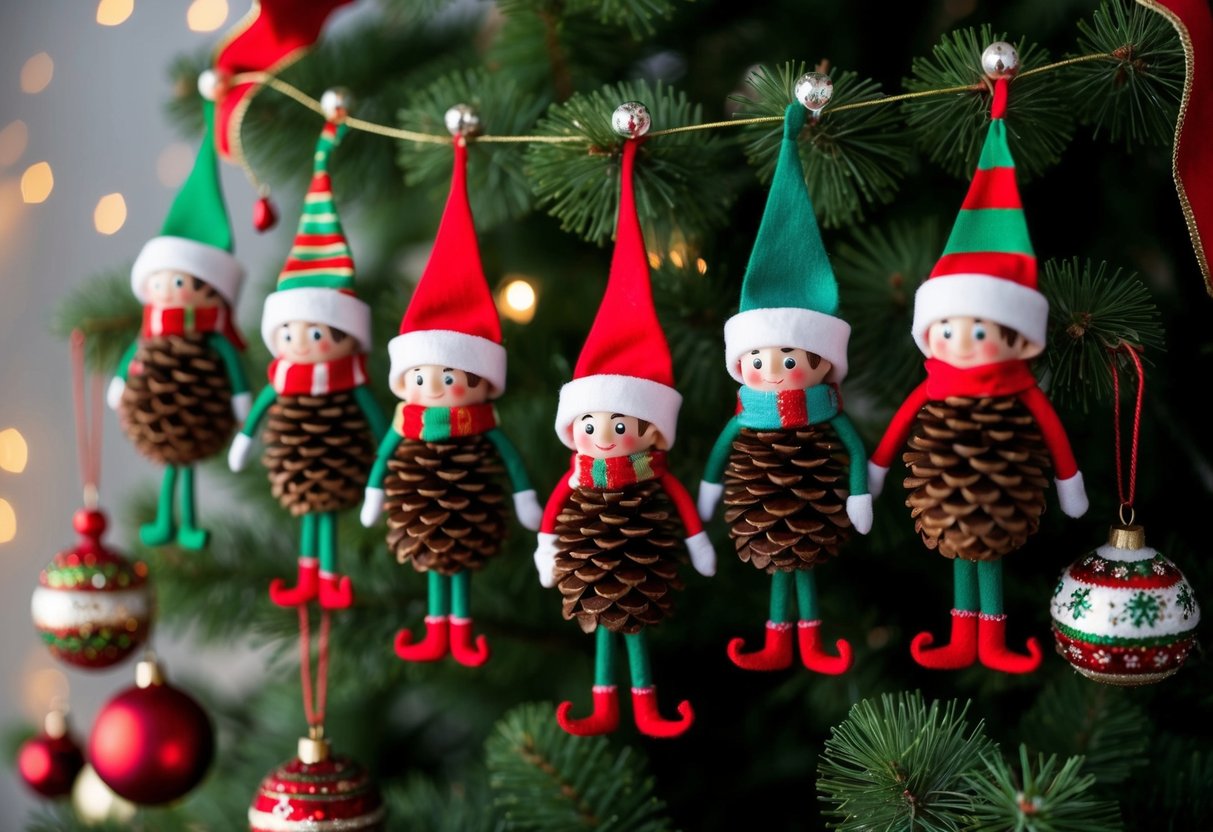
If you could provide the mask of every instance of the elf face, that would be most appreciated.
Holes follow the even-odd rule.
[[[1029,341],[1013,329],[979,318],[964,316],[955,316],[933,322],[928,329],[927,342],[931,357],[961,369],[1015,360],[1026,360],[1039,354],[1043,347]]]
[[[621,414],[602,411],[584,413],[572,425],[574,444],[578,453],[595,458],[605,459],[635,454],[657,446],[661,440],[660,432],[649,422]]]
[[[784,347],[771,347],[754,350],[741,357],[741,372],[745,385],[755,390],[766,391],[801,390],[821,384],[832,367],[832,363],[803,349]]]
[[[490,384],[478,375],[453,368],[439,365],[421,365],[410,369],[391,384],[392,391],[408,404],[430,407],[459,407],[483,403],[488,400]]]
[[[280,325],[274,335],[275,354],[279,358],[298,364],[312,364],[330,361],[346,357],[359,351],[357,340],[341,330],[322,324],[304,321],[292,321]]]
[[[192,308],[197,309],[217,307],[223,303],[223,299],[214,288],[203,280],[188,273],[166,269],[153,272],[146,280],[146,289],[152,306],[164,308]]]

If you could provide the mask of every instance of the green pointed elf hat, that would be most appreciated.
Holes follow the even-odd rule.
[[[165,270],[182,272],[201,279],[216,289],[232,307],[236,305],[244,276],[244,269],[233,255],[233,237],[220,182],[218,160],[214,144],[214,101],[203,96],[204,134],[193,169],[180,190],[166,218],[160,235],[147,242],[134,263],[131,276],[132,291],[141,302],[147,303],[146,281],[153,273]]]
[[[743,282],[738,313],[725,323],[726,363],[729,373],[741,383],[741,360],[753,350],[776,347],[800,348],[814,353],[832,363],[827,380],[838,384],[846,377],[850,325],[836,316],[839,300],[838,285],[823,244],[799,157],[797,138],[805,123],[805,107],[795,102],[786,109],[783,138],[769,196]]]
[[[1037,261],[1030,239],[1017,184],[1015,164],[1006,138],[1007,78],[997,79],[991,101],[991,122],[970,187],[942,255],[930,275],[916,291],[912,334],[923,353],[930,355],[926,335],[932,323],[953,316],[981,318],[1015,330],[1039,348],[1045,344],[1049,302],[1037,288]]]
[[[285,322],[303,321],[334,327],[354,337],[365,352],[371,345],[371,318],[369,306],[356,297],[354,286],[354,262],[335,204],[328,167],[331,153],[349,129],[346,124],[328,121],[322,130],[314,156],[314,172],[305,200],[293,246],[278,278],[278,290],[267,297],[264,305],[261,332],[266,345],[273,353],[275,330]]]

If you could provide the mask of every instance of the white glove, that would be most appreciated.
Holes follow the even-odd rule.
[[[120,377],[116,376],[111,379],[107,389],[106,400],[107,404],[111,409],[116,410],[119,408],[126,385],[125,380]]]
[[[705,480],[701,480],[699,488],[697,504],[700,518],[705,523],[711,519],[723,493],[723,485],[719,483],[712,483]]]
[[[531,531],[538,531],[542,519],[543,511],[538,502],[535,490],[529,489],[513,493],[513,498],[515,513],[519,523],[525,528]]]
[[[697,572],[703,576],[710,577],[716,573],[716,554],[706,530],[685,539],[685,544],[690,554],[692,565]]]
[[[541,585],[546,588],[555,587],[555,578],[554,574],[556,550],[555,543],[557,538],[557,534],[541,532],[537,535],[538,541],[533,557]]]
[[[366,487],[364,501],[360,516],[361,523],[364,527],[369,528],[374,525],[382,512],[384,501],[384,492],[382,488]]]
[[[243,425],[251,411],[252,401],[251,393],[247,392],[243,392],[233,396],[231,402],[232,411],[238,425]]]
[[[871,494],[849,495],[846,504],[846,512],[856,532],[862,535],[868,534],[872,528],[873,520],[873,503]]]
[[[868,463],[868,486],[871,497],[876,498],[882,493],[885,480],[889,467],[881,466],[869,460]]]
[[[238,472],[244,469],[250,455],[252,444],[252,438],[246,434],[242,433],[237,433],[233,439],[228,456],[228,464],[231,471]]]
[[[1084,515],[1088,508],[1089,503],[1085,488],[1082,474],[1080,470],[1068,479],[1056,479],[1055,482],[1057,487],[1060,506],[1064,514],[1072,518],[1078,518]]]

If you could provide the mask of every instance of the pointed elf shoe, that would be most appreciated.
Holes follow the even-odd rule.
[[[588,717],[576,718],[570,716],[573,704],[567,700],[558,706],[556,713],[557,722],[563,730],[572,735],[583,736],[599,735],[614,732],[618,727],[620,719],[620,709],[618,691],[615,685],[596,685],[593,689],[593,711]]]
[[[1026,640],[1027,655],[1013,652],[1006,646],[1006,615],[994,615],[980,614],[978,621],[978,632],[977,655],[982,665],[992,669],[1012,674],[1021,674],[1033,672],[1040,666],[1042,654],[1038,641],[1033,637]]]
[[[807,669],[826,675],[838,675],[846,672],[851,666],[853,658],[852,649],[849,643],[842,639],[835,640],[836,655],[827,653],[823,649],[821,639],[821,620],[812,621],[800,621],[797,626],[799,650],[802,663]]]
[[[782,670],[790,667],[793,661],[793,627],[792,623],[767,621],[764,646],[758,650],[744,653],[745,640],[739,637],[731,640],[727,647],[727,655],[734,665],[744,670],[759,671],[771,671]]]
[[[473,636],[473,619],[450,616],[449,621],[449,630],[450,652],[452,656],[459,664],[469,667],[480,667],[490,658],[491,652],[485,635]]]
[[[401,660],[409,662],[428,662],[440,660],[449,654],[449,624],[447,615],[425,616],[425,637],[420,641],[414,643],[410,629],[401,629],[397,634],[395,640],[395,653]]]
[[[319,592],[319,570],[318,561],[314,558],[299,558],[297,580],[295,587],[288,587],[282,579],[274,579],[271,583],[269,589],[269,595],[272,602],[281,607],[295,607],[306,604],[317,597]]]
[[[915,662],[924,668],[947,670],[968,667],[977,661],[977,612],[953,609],[951,615],[951,635],[948,644],[933,647],[934,637],[930,632],[921,632],[912,640],[910,649]]]
[[[693,725],[694,715],[691,704],[684,699],[677,707],[679,718],[671,720],[664,719],[659,713],[655,686],[640,688],[632,687],[633,716],[638,730],[646,736],[657,738],[676,738],[686,732]]]

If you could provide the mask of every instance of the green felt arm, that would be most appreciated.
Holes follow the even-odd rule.
[[[725,469],[733,441],[739,433],[741,429],[738,415],[734,415],[727,423],[715,442],[709,455],[702,478],[705,482],[720,483]]]

